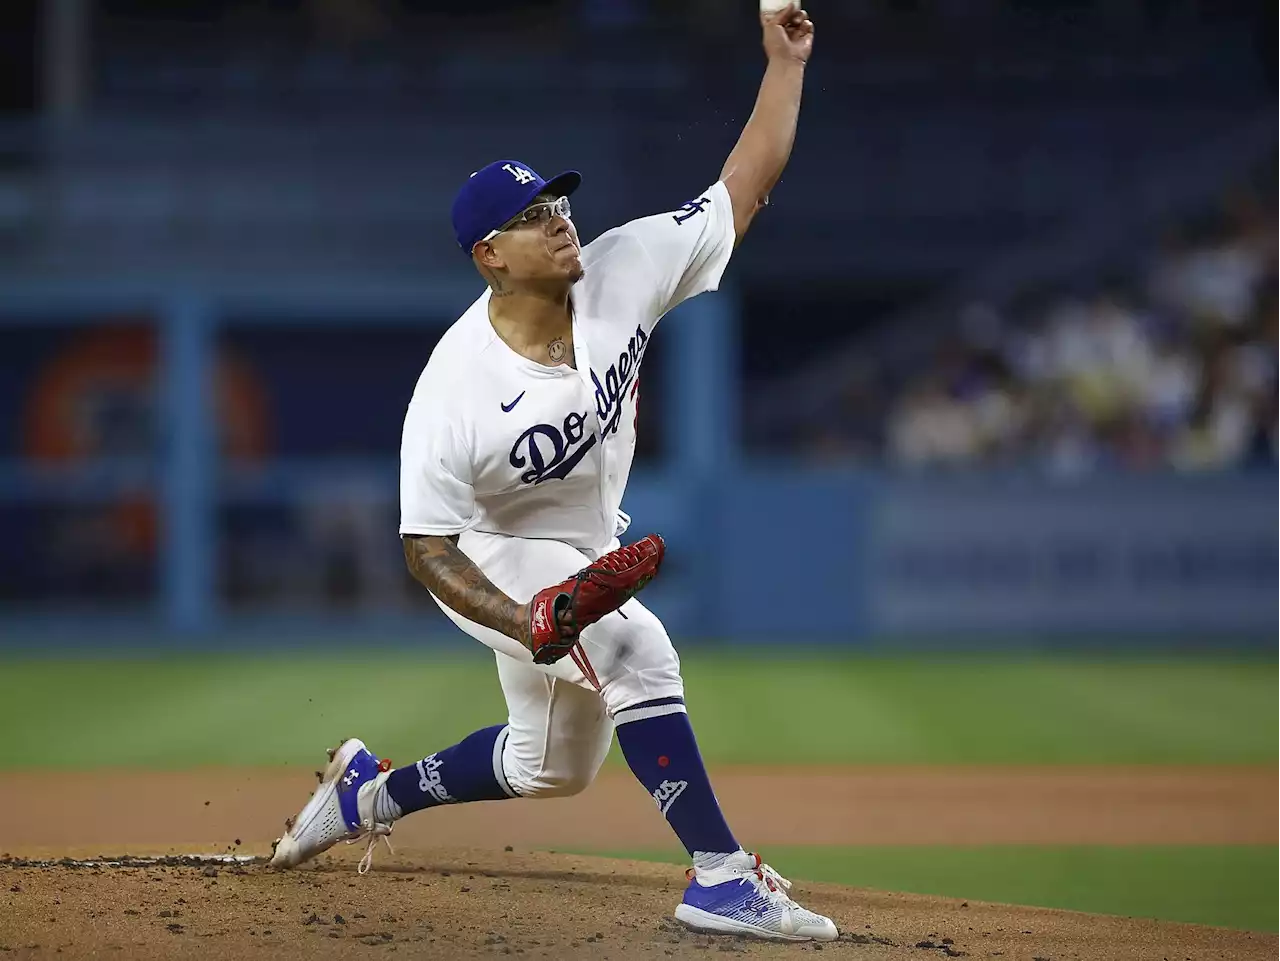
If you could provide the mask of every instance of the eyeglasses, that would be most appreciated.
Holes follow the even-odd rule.
[[[546,225],[554,215],[568,220],[571,216],[571,207],[568,197],[560,197],[555,200],[533,204],[523,210],[514,218],[499,228],[490,232],[481,241],[488,241],[505,231],[524,225],[535,224]]]

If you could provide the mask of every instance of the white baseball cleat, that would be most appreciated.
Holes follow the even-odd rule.
[[[376,794],[388,777],[391,769],[391,761],[375,757],[360,739],[345,739],[338,748],[329,749],[330,762],[324,772],[316,772],[320,783],[310,800],[296,817],[286,819],[286,833],[273,844],[272,867],[291,868],[327,850],[340,841],[352,842],[367,837],[368,845],[358,867],[359,874],[367,873],[371,865],[374,846],[379,838],[387,839],[393,825],[377,822],[373,813]]]
[[[832,941],[839,936],[833,920],[803,908],[786,894],[792,883],[762,862],[758,855],[740,851],[729,856],[721,867],[709,870],[694,869],[689,872],[690,882],[682,901],[673,914],[676,919],[691,929],[702,932],[732,934],[787,941]]]

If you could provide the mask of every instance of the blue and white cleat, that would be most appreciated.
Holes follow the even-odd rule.
[[[296,817],[286,819],[286,833],[273,844],[272,867],[291,868],[327,850],[340,841],[353,842],[367,837],[368,845],[358,867],[359,874],[367,873],[371,865],[374,846],[379,838],[387,839],[393,825],[380,823],[374,817],[374,800],[392,768],[390,761],[375,757],[360,739],[345,739],[338,748],[328,750],[330,761],[324,772],[316,772],[320,784],[307,804]]]
[[[693,869],[690,873],[690,883],[673,916],[688,927],[699,932],[729,934],[788,941],[833,941],[839,936],[833,920],[802,908],[786,894],[792,883],[762,862],[758,855],[740,851],[729,857],[721,867],[709,870]]]

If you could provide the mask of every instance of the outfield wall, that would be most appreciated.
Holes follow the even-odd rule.
[[[628,538],[659,530],[669,542],[668,564],[643,596],[683,647],[702,641],[983,648],[1035,645],[1270,647],[1275,645],[1277,606],[1277,511],[1275,474],[1204,477],[1102,477],[1068,483],[999,475],[914,479],[832,470],[779,469],[745,466],[728,477],[682,483],[664,472],[635,476],[624,505],[634,519]],[[457,633],[432,605],[406,607],[403,601],[355,608],[300,605],[239,610],[216,606],[191,630],[166,623],[164,607],[79,614],[47,609],[36,616],[0,606],[0,646],[20,649],[63,640],[94,646],[149,638],[198,646],[251,636],[255,643],[309,643],[331,635],[419,643],[457,643]],[[383,571],[389,580],[405,577],[394,530],[395,477],[389,470],[370,495],[385,502],[388,523]]]
[[[946,638],[1078,636],[1098,633],[1215,641],[1251,634],[1274,641],[1277,615],[1277,511],[1275,475],[1200,478],[1128,476],[1056,483],[1040,478],[988,475],[919,479],[751,472],[728,490],[717,622],[733,637],[767,637],[799,631],[815,635],[917,637],[945,643]],[[765,516],[768,523],[742,521]]]

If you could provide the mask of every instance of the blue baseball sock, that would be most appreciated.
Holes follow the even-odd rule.
[[[507,725],[496,725],[473,733],[454,746],[442,750],[411,765],[393,770],[375,802],[375,817],[386,824],[412,811],[444,804],[517,797],[507,783],[502,771],[502,750],[508,735]]]
[[[726,855],[740,849],[724,818],[710,784],[682,698],[670,697],[652,700],[618,711],[614,717],[618,743],[631,770],[650,793],[677,836],[700,867],[712,867]]]

